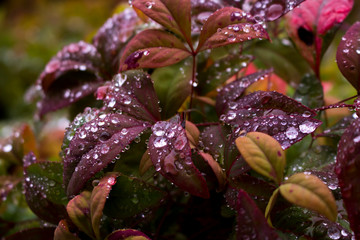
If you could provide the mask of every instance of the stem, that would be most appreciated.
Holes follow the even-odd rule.
[[[222,123],[218,122],[206,122],[202,123],[200,123],[194,124],[198,127],[207,126],[219,125]]]
[[[357,97],[360,95],[358,93],[357,95],[347,98],[335,104],[339,104],[347,101]]]
[[[318,108],[314,109],[314,111],[323,111],[328,109],[341,108],[354,108],[354,105],[350,104],[334,104],[332,105],[325,106]]]
[[[190,101],[189,105],[189,109],[193,108],[192,107],[193,102],[194,88],[194,83],[196,80],[196,53],[193,53],[192,57],[193,59],[192,73],[191,86]],[[188,112],[188,120],[191,121],[191,112]]]

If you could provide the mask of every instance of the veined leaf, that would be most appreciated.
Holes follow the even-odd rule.
[[[120,229],[122,230],[117,230],[108,235],[105,240],[151,240],[148,236],[141,232],[137,230],[131,229]]]
[[[246,136],[240,137],[236,139],[236,145],[241,154],[245,160],[254,170],[267,177],[273,180],[278,184],[282,181],[286,162],[285,154],[282,149],[280,144],[276,140],[270,136],[266,134],[257,132],[249,132]]]
[[[72,240],[80,240],[80,238],[75,235],[76,234],[71,233],[69,229],[69,225],[66,220],[61,220],[58,225],[56,229],[55,228],[54,236],[54,240],[65,240],[63,239]]]
[[[335,200],[331,192],[328,188],[320,179],[315,176],[307,174],[302,173],[298,173],[293,175],[287,180],[279,187],[281,195],[290,202],[296,205],[312,210],[316,211],[321,214],[325,216],[332,221],[335,221],[337,216],[337,209],[336,205]]]

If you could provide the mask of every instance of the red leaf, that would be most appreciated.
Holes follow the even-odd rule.
[[[146,239],[150,240],[150,238],[148,236],[141,232],[137,230],[129,229],[123,229],[119,230],[116,230],[106,237],[106,240],[120,240],[133,239],[146,240]]]
[[[341,190],[342,196],[345,206],[347,210],[349,222],[351,227],[354,232],[356,239],[360,239],[360,204],[359,206],[360,198],[360,167],[359,169],[360,161],[360,119],[355,119],[351,124],[345,131],[341,138],[339,143],[338,148],[337,158],[335,171],[338,177]]]
[[[192,45],[191,38],[191,7],[190,0],[133,0],[132,2],[132,6],[137,9],[141,11],[146,15],[163,26],[184,39],[190,46]]]
[[[313,68],[316,73],[318,73],[321,58],[324,51],[324,38],[329,32],[333,28],[343,22],[343,21],[351,10],[353,5],[353,0],[307,0],[297,8],[290,12],[288,19],[289,33],[301,51],[300,52]]]
[[[179,117],[175,117],[171,121],[167,122],[164,121],[158,122],[152,127],[153,134],[149,137],[149,147],[150,157],[155,167],[156,171],[158,171],[165,177],[173,183],[193,195],[205,198],[209,198],[209,193],[206,182],[199,171],[194,165],[191,154],[191,150],[185,129],[181,126]]]
[[[340,70],[345,77],[354,87],[359,93],[360,91],[360,33],[360,22],[358,21],[351,26],[343,37],[341,42],[339,43],[336,56],[337,63]]]
[[[134,37],[127,45],[124,51],[120,61],[120,71],[123,71],[131,69],[144,68],[155,68],[162,67],[174,64],[178,62],[191,55],[189,51],[179,39],[173,35],[164,31],[160,30],[149,29],[141,32]]]

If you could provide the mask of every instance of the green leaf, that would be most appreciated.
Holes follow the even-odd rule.
[[[76,235],[70,232],[69,227],[69,226],[66,220],[61,220],[58,225],[56,229],[55,228],[54,236],[54,240],[65,240],[63,239],[70,240],[81,240]]]
[[[92,228],[92,226],[90,214],[90,201],[91,193],[87,191],[85,191],[80,194],[76,196],[68,203],[67,208],[66,208],[69,216],[72,221],[78,228],[89,236],[93,237],[94,235]]]
[[[192,64],[190,60],[186,60],[174,65],[156,69],[151,76],[154,82],[154,87],[160,101],[160,105],[162,110],[161,113],[164,119],[168,119],[176,113],[181,106],[185,100],[190,94],[191,90],[191,86],[188,82],[191,80],[191,76]]]
[[[159,189],[136,178],[130,177],[124,175],[120,175],[116,180],[117,182],[113,187],[106,202],[104,210],[105,214],[110,217],[123,219],[124,218],[129,218],[144,211],[147,209],[157,206],[159,204],[160,200],[164,198],[165,193]]]
[[[265,214],[265,218],[268,219],[268,222],[271,223],[270,217],[270,213],[274,206],[279,193],[279,188],[275,190],[270,198],[267,206],[266,207]]]
[[[315,109],[313,108],[318,108],[325,105],[324,101],[323,88],[319,79],[317,79],[315,75],[307,74],[301,79],[301,81],[297,87],[293,98],[298,101],[310,108]]]
[[[152,19],[171,31],[184,39],[191,47],[191,5],[190,0],[133,0],[132,5],[135,9],[139,10]]]
[[[332,221],[335,221],[337,216],[337,209],[336,205],[335,200],[331,192],[328,188],[320,179],[315,176],[302,173],[298,173],[291,176],[284,184],[279,187],[281,195],[290,202],[299,206],[312,210],[316,211],[326,217]]]
[[[285,155],[279,143],[275,139],[268,135],[263,133],[257,132],[250,132],[245,136],[237,138],[235,142],[237,147],[245,161],[250,165],[250,167],[259,173],[273,180],[278,184],[282,181],[283,177],[284,168],[286,163]]]
[[[103,209],[105,205],[105,203],[112,188],[112,187],[116,182],[116,178],[118,175],[118,173],[109,173],[104,177],[102,178],[97,186],[93,189],[90,200],[90,208],[91,218],[92,228],[97,239],[101,239],[100,230],[100,221],[103,215]]]

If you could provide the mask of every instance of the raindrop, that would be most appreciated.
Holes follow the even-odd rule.
[[[164,138],[157,138],[154,142],[155,149],[156,148],[161,148],[166,146],[167,144],[167,140]]]
[[[115,106],[116,102],[116,101],[113,97],[108,104],[108,108],[109,107],[111,108]]]
[[[292,127],[288,127],[290,128],[287,128],[286,133],[285,133],[288,138],[292,140],[292,139],[296,139],[298,135],[298,130],[297,132],[296,128]]]
[[[164,135],[165,133],[165,131],[161,129],[157,129],[159,130],[155,130],[154,133],[156,136],[160,137]]]
[[[12,149],[12,145],[10,144],[8,144],[4,146],[3,149],[4,152],[10,152]]]
[[[84,131],[80,131],[79,134],[79,138],[82,139],[86,138],[86,133]]]
[[[104,154],[105,154],[109,152],[110,148],[108,145],[104,144],[103,146],[102,144],[101,153]]]
[[[148,9],[151,9],[153,7],[154,3],[155,2],[146,2],[145,5]]]
[[[335,240],[340,239],[341,235],[339,229],[338,229],[334,227],[333,228],[329,228],[328,231],[328,235],[330,239],[334,239]]]
[[[302,133],[307,134],[312,133],[314,130],[315,132],[316,126],[313,122],[307,121],[306,121],[300,125],[299,128]]]
[[[280,4],[274,3],[276,4],[273,4],[268,7],[267,16],[267,20],[271,21],[275,20],[281,16],[283,12],[283,6]]]
[[[121,134],[124,135],[126,135],[128,133],[128,129],[124,128],[121,130]]]

